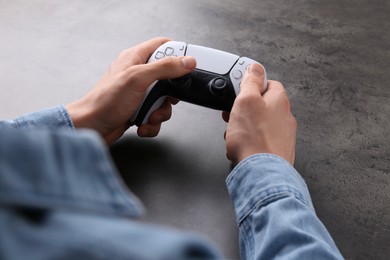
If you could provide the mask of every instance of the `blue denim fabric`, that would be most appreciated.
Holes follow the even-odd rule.
[[[107,149],[98,135],[90,131],[75,131],[68,113],[63,106],[53,108],[29,114],[16,119],[0,122],[0,259],[218,259],[222,258],[214,246],[203,238],[171,229],[142,223],[136,220],[143,212],[142,204],[124,185],[113,165]],[[342,258],[330,236],[315,214],[308,191],[304,182],[297,172],[284,160],[276,156],[264,154],[259,154],[248,158],[239,164],[227,178],[227,183],[236,211],[240,234],[241,255],[243,259],[323,259]]]
[[[36,127],[43,128],[41,127],[48,128],[52,128],[65,127],[71,129],[75,128],[70,116],[64,106],[60,105],[52,108],[42,109],[42,110],[26,114],[14,119],[8,120],[4,120],[0,121],[0,129],[5,127],[18,128],[27,128]]]
[[[26,129],[0,129],[0,259],[162,259],[220,259],[218,252],[206,240],[194,235],[176,231],[170,229],[140,223],[136,218],[142,214],[143,208],[137,198],[124,186],[111,161],[106,147],[95,133],[88,131],[70,131],[66,129]]]
[[[240,241],[240,251],[242,259],[343,259],[341,255],[328,232],[316,215],[311,200],[307,187],[304,181],[294,168],[285,160],[277,156],[269,154],[257,154],[249,157],[236,166],[227,179],[227,186],[235,208],[239,227]]]

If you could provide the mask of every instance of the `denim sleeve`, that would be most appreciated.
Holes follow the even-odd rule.
[[[257,154],[247,158],[235,167],[227,179],[227,186],[235,208],[240,234],[240,251],[242,259],[339,259],[343,258],[330,235],[315,213],[307,187],[304,181],[295,169],[285,160],[277,156],[269,154]]]
[[[106,145],[97,133],[87,130],[70,131],[62,128],[54,129],[47,128],[33,129],[7,129],[0,129],[0,259],[29,259],[33,260],[54,259],[165,259],[173,260],[222,259],[211,243],[199,236],[185,232],[141,222],[136,220],[143,212],[143,205],[138,199],[126,186],[115,167]]]
[[[23,115],[14,119],[6,120],[0,120],[0,128],[17,128],[40,127],[56,128],[61,127],[74,128],[73,123],[69,114],[63,105],[60,105],[55,107],[41,110]]]

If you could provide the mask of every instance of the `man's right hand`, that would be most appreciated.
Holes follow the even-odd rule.
[[[241,89],[239,94],[236,99],[230,114],[225,112],[222,115],[224,120],[228,122],[225,139],[226,139],[227,157],[235,164],[237,164],[248,156],[258,153],[268,153],[277,155],[285,159],[293,166],[295,158],[295,151],[297,123],[291,112],[289,99],[285,90],[282,84],[276,81],[268,81],[268,89],[262,96],[261,91],[263,89],[264,75],[264,68],[258,64],[254,64],[249,66],[241,83]]]

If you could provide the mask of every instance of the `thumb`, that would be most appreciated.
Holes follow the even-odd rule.
[[[246,95],[261,94],[264,86],[264,68],[262,65],[255,63],[257,64],[252,64],[248,66],[241,83],[240,90],[240,95]]]
[[[135,82],[134,87],[138,91],[144,92],[149,85],[158,80],[168,79],[173,78],[177,78],[189,73],[196,67],[196,61],[193,57],[187,56],[183,56],[181,57],[167,57],[160,60],[155,61],[151,63],[132,66],[123,74],[125,84],[131,82]]]
[[[145,65],[145,72],[152,76],[154,80],[159,80],[164,79],[175,78],[180,77],[191,72],[196,66],[196,61],[193,57],[189,56],[185,56],[183,57],[168,57]]]

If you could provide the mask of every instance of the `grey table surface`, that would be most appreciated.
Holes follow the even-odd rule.
[[[65,104],[82,96],[95,84],[121,50],[155,36],[166,36],[191,43],[220,49],[256,59],[267,68],[269,78],[283,82],[291,100],[292,110],[298,121],[296,168],[306,180],[318,215],[328,229],[344,256],[349,259],[387,259],[390,255],[390,86],[390,2],[378,0],[339,0],[317,1],[306,0],[290,1],[275,0],[219,1],[215,0],[129,1],[21,1],[0,1],[0,118],[10,118],[26,112],[59,104]],[[127,184],[143,201],[148,212],[142,221],[157,223],[202,234],[215,243],[228,258],[238,258],[237,231],[233,209],[225,185],[225,179],[230,170],[230,163],[226,160],[223,133],[226,126],[218,112],[181,102],[175,106],[172,119],[164,125],[159,137],[145,140],[137,137],[134,130],[130,130],[111,149],[113,157]]]

